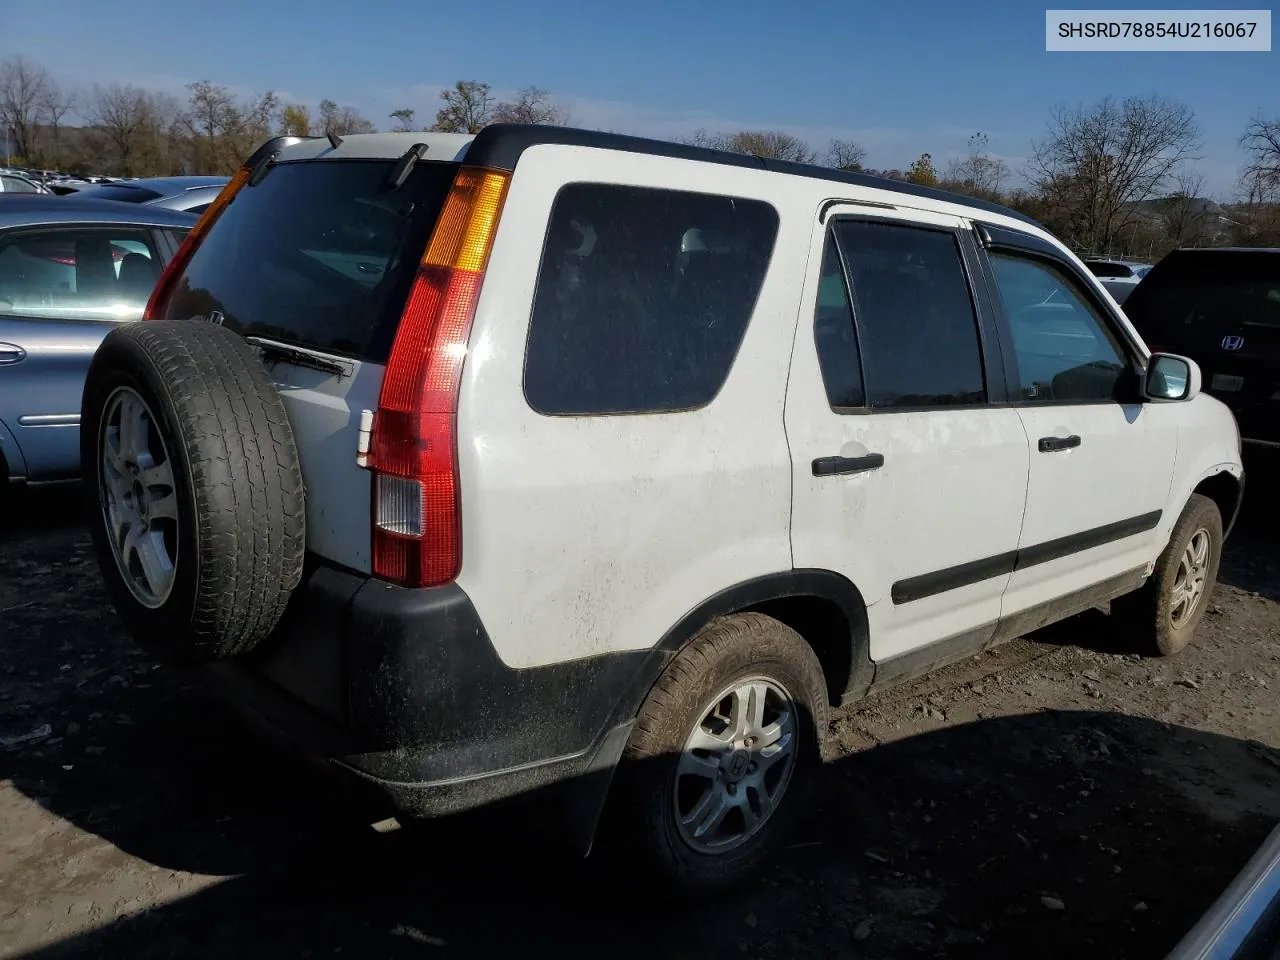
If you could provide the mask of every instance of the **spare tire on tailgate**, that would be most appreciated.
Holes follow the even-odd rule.
[[[113,603],[138,643],[169,663],[192,664],[244,654],[271,634],[301,578],[305,537],[304,490],[296,445],[283,402],[250,344],[233,332],[199,319],[127,323],[112,331],[97,350],[88,371],[82,400],[81,453],[89,518],[98,561]]]

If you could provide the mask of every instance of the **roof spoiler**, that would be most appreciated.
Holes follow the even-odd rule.
[[[260,179],[263,172],[281,151],[287,147],[310,140],[321,139],[317,136],[305,136],[283,135],[270,139],[257,148],[242,165],[250,171],[249,186],[255,185]]]

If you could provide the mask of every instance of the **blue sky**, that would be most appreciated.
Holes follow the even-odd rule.
[[[67,85],[122,82],[181,92],[184,82],[206,78],[244,92],[274,89],[286,98],[314,104],[325,97],[356,106],[382,127],[395,107],[412,106],[425,123],[434,116],[439,89],[458,79],[486,80],[500,96],[530,83],[550,89],[581,125],[659,136],[748,127],[784,129],[805,137],[820,149],[834,136],[857,139],[868,148],[870,165],[903,167],[927,149],[940,167],[964,152],[967,137],[978,130],[989,134],[992,150],[1020,169],[1053,106],[1156,91],[1183,101],[1195,111],[1205,140],[1201,165],[1211,194],[1229,196],[1243,158],[1235,142],[1252,114],[1280,115],[1280,53],[1047,53],[1044,49],[1044,4],[1004,0],[975,4],[954,0],[887,3],[690,0],[625,4],[495,0],[479,3],[390,0],[225,0],[197,8],[153,0],[104,7],[99,0],[62,0],[55,5],[7,4],[0,54],[20,53],[40,62]]]

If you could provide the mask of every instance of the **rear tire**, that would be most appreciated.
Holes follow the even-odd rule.
[[[245,653],[272,633],[301,577],[305,534],[304,493],[297,451],[284,406],[260,361],[240,336],[198,319],[122,324],[106,337],[90,363],[82,403],[81,448],[87,509],[100,568],[115,607],[138,642],[159,659],[176,664],[200,663]]]
[[[615,779],[605,838],[622,855],[620,866],[633,872],[638,865],[647,884],[681,900],[714,895],[750,879],[786,838],[804,810],[820,760],[820,732],[826,730],[828,713],[825,678],[814,651],[794,630],[767,616],[748,612],[716,621],[675,657],[645,700]]]
[[[1217,578],[1223,541],[1222,515],[1212,499],[1193,493],[1174,527],[1167,546],[1156,562],[1152,575],[1140,590],[1112,601],[1112,614],[1126,641],[1135,643],[1142,651],[1153,655],[1170,656],[1179,653],[1190,641],[1210,602]]]

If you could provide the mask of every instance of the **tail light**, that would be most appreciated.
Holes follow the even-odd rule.
[[[243,188],[252,175],[252,169],[247,162],[224,187],[199,218],[167,265],[152,292],[142,316],[142,320],[155,320],[163,316],[177,280],[183,273],[194,251],[210,228],[239,190]]]
[[[371,442],[370,465],[374,473],[372,546],[375,576],[413,587],[440,585],[455,578],[461,565],[461,526],[456,447],[456,416],[461,374],[474,314],[510,174],[463,166],[457,174],[419,268],[402,316],[386,367]]]

